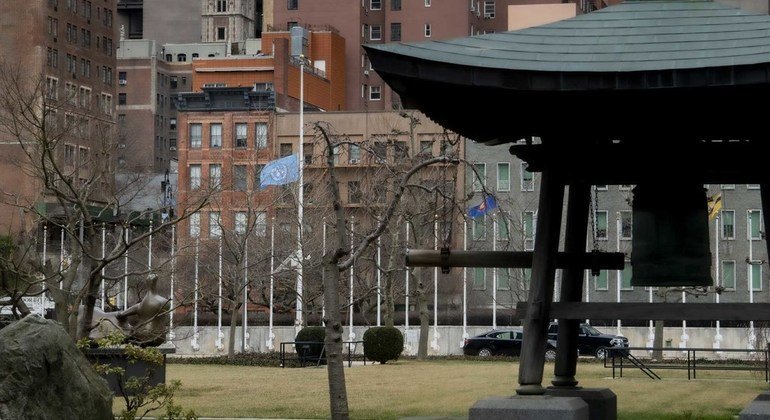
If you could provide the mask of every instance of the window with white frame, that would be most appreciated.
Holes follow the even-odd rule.
[[[432,32],[431,25],[432,24],[426,23],[424,26],[424,36],[427,37],[431,37]],[[425,0],[427,1],[429,0]]]
[[[522,291],[526,291],[529,290],[531,282],[531,277],[532,273],[531,268],[522,268],[521,275],[521,282],[520,287]]]
[[[381,100],[381,86],[370,86],[370,92],[369,99],[373,101],[377,101]]]
[[[189,164],[190,184],[190,190],[198,190],[201,186],[201,164]]]
[[[248,223],[248,213],[246,212],[238,211],[234,213],[235,224],[234,228],[236,234],[241,234],[241,235],[245,234],[247,229]]]
[[[209,212],[209,237],[217,237],[221,236],[222,232],[220,212],[216,212],[212,211],[213,212]]]
[[[480,240],[486,238],[485,222],[485,218],[486,217],[482,216],[472,220],[472,236],[473,240]]]
[[[215,189],[220,187],[222,179],[222,164],[209,164],[209,177],[210,187]]]
[[[621,230],[620,235],[620,239],[627,240],[632,239],[632,232],[633,228],[632,223],[632,211],[620,211],[620,226]]]
[[[50,99],[54,100],[58,99],[58,79],[50,76],[46,76],[46,99]]]
[[[267,233],[267,213],[263,211],[261,212],[255,212],[255,226],[254,230],[256,235],[264,237]]]
[[[510,290],[511,278],[511,268],[497,268],[497,290]]]
[[[757,240],[761,239],[762,225],[761,210],[747,210],[747,238],[753,240]]]
[[[608,185],[604,184],[600,184],[602,185],[595,185],[595,190],[598,191],[608,191]]]
[[[189,235],[192,237],[196,237],[200,236],[200,221],[201,223],[200,213],[197,212],[190,215],[189,220]]]
[[[247,148],[248,123],[236,123],[235,128],[236,135],[235,136],[235,148]]]
[[[529,251],[534,250],[535,220],[535,211],[525,211],[522,215],[522,225],[524,244],[524,250]]]
[[[608,270],[600,270],[598,276],[594,276],[594,286],[595,290],[608,290]]]
[[[491,1],[487,0],[488,1],[484,1],[484,17],[487,18],[495,18],[495,1]]]
[[[190,144],[190,148],[201,148],[202,142],[202,124],[197,123],[193,124],[190,124],[189,128]]]
[[[486,290],[486,273],[485,268],[481,267],[473,267],[473,290]]]
[[[380,25],[371,25],[370,30],[370,40],[381,40],[382,38],[382,26]]]
[[[747,184],[747,189],[751,190],[755,190],[760,189],[760,184]]]
[[[486,163],[475,163],[473,166],[475,171],[471,174],[472,178],[472,191],[477,192],[481,192],[486,183]]]
[[[619,275],[621,276],[620,280],[621,290],[634,290],[631,283],[632,275],[632,269],[630,261],[626,261],[624,264],[624,269],[619,271]]]
[[[510,191],[510,163],[497,163],[497,191]]]
[[[722,210],[721,216],[722,224],[722,239],[735,239],[735,210]]]
[[[496,223],[497,227],[497,239],[502,241],[506,241],[510,240],[510,236],[509,221],[501,211],[498,218]]]
[[[74,145],[69,144],[65,144],[64,151],[64,161],[65,165],[72,166],[73,166],[75,162],[75,158],[76,148]],[[66,117],[70,117],[69,113]]]
[[[605,210],[595,210],[594,238],[598,240],[608,240],[608,212]]]
[[[526,163],[522,162],[521,167],[520,175],[521,191],[534,191],[534,173],[529,171]]]
[[[299,0],[287,0],[287,10],[298,10],[298,6]]]
[[[370,0],[370,10],[381,10],[382,6],[382,0]]]
[[[723,190],[734,190],[735,188],[735,184],[721,184],[720,187]]]
[[[222,148],[222,124],[216,123],[210,124],[210,148]]]
[[[360,163],[361,155],[360,150],[360,146],[355,144],[350,144],[349,147],[349,163],[352,164],[356,164]]]
[[[751,286],[753,291],[762,291],[762,264],[759,262],[756,262],[748,264],[748,270],[750,278]]]
[[[265,149],[267,146],[267,138],[268,136],[267,123],[256,123],[255,128],[255,146],[257,150]]]
[[[424,3],[425,7],[430,7],[431,5],[431,0],[424,0]]]
[[[731,260],[723,260],[721,263],[721,286],[728,290],[736,290],[736,265],[735,261]]]

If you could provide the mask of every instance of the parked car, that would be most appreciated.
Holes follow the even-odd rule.
[[[521,352],[523,333],[521,329],[497,329],[469,338],[465,339],[463,349],[465,355],[482,357],[497,356],[519,356]],[[546,353],[546,360],[555,360],[556,354],[556,350],[555,341],[549,339],[547,344]]]
[[[579,328],[578,343],[578,355],[592,355],[599,359],[603,359],[607,353],[606,349],[613,347],[629,347],[629,343],[627,338],[619,335],[607,334],[602,333],[598,330],[590,325],[585,323],[581,323]],[[553,322],[549,326],[548,335],[551,340],[556,340],[558,333],[558,323]]]

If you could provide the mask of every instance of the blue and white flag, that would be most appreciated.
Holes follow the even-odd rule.
[[[280,159],[269,162],[262,170],[260,174],[260,188],[265,188],[270,185],[284,185],[299,180],[299,161],[297,155],[291,155]]]
[[[467,213],[469,218],[474,219],[483,216],[488,213],[497,208],[497,203],[494,197],[490,195],[486,195],[482,203],[476,206],[469,208]]]

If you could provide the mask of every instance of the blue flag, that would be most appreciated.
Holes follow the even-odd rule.
[[[468,209],[468,215],[471,219],[475,219],[483,216],[488,213],[497,208],[497,203],[494,197],[490,195],[486,195],[482,203],[477,206],[472,207]]]
[[[260,188],[264,188],[270,185],[283,185],[299,180],[299,161],[297,155],[291,155],[280,159],[269,162],[262,170],[260,174]]]

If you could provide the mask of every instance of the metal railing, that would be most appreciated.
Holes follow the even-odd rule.
[[[697,379],[697,370],[715,370],[764,372],[765,382],[770,382],[770,351],[766,345],[765,349],[723,349],[701,348],[641,347],[606,348],[604,363],[604,368],[612,368],[612,377],[616,378],[616,369],[622,378],[624,368],[638,368],[652,379],[660,379],[653,369],[687,370],[688,380]],[[678,359],[663,359],[659,361],[651,359],[642,359],[634,356],[631,351],[662,352],[679,352],[686,354],[686,358]],[[746,354],[760,356],[743,360],[733,360],[706,359],[701,357],[706,353],[717,354]]]
[[[319,366],[326,361],[326,348],[325,344],[321,342],[303,341],[297,341],[293,342],[280,342],[280,367],[286,367],[286,361],[298,361],[301,367],[305,367],[312,363]],[[366,358],[363,352],[357,354],[358,345],[363,343],[363,341],[343,341],[343,346],[347,345],[347,357],[348,367],[352,367],[352,362],[360,356],[366,366]],[[293,346],[294,348],[287,351],[287,346]],[[320,345],[320,354],[317,350]]]

